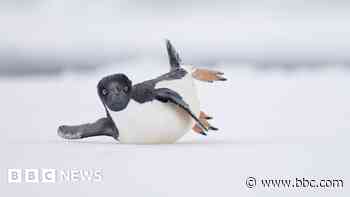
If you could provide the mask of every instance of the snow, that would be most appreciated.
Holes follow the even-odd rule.
[[[31,71],[28,67],[38,72],[43,69],[50,73],[54,70],[60,70],[70,67],[71,69],[84,67],[89,68],[96,64],[114,61],[122,61],[134,57],[157,57],[165,52],[163,39],[167,38],[171,40],[179,51],[181,56],[185,60],[210,64],[214,64],[219,61],[251,61],[263,64],[281,64],[287,62],[291,64],[309,64],[333,62],[350,64],[348,52],[350,48],[349,38],[350,28],[348,24],[350,1],[306,0],[295,0],[282,2],[274,0],[251,0],[247,1],[237,0],[221,0],[214,2],[207,0],[188,0],[147,2],[118,0],[106,1],[59,0],[41,1],[32,1],[0,1],[0,22],[1,26],[0,37],[0,74],[5,73],[15,74],[19,72],[25,73]]]
[[[227,67],[218,65],[216,69],[224,70],[229,81],[222,83],[210,84],[198,83],[203,110],[214,117],[211,122],[221,130],[211,132],[207,137],[189,133],[176,144],[162,145],[125,145],[119,144],[111,138],[101,137],[70,141],[62,139],[56,135],[56,128],[62,124],[75,124],[93,121],[105,113],[96,95],[96,83],[104,75],[113,71],[134,73],[133,78],[144,79],[155,76],[165,70],[148,64],[138,68],[145,68],[126,71],[126,66],[111,67],[89,76],[66,74],[62,76],[44,78],[0,79],[0,89],[3,91],[0,106],[2,113],[0,147],[2,158],[0,164],[1,178],[0,187],[2,196],[176,196],[278,196],[282,194],[288,196],[302,195],[315,196],[349,196],[347,182],[350,178],[348,167],[350,163],[348,155],[350,132],[350,94],[348,86],[350,79],[346,70],[336,68],[316,71],[300,70],[295,72],[259,71],[243,67]],[[102,182],[94,183],[88,182],[45,184],[35,183],[7,184],[7,172],[9,168],[101,169],[103,173]],[[260,186],[249,190],[244,183],[249,175],[258,178],[341,178],[345,180],[344,188],[322,189],[267,189]]]

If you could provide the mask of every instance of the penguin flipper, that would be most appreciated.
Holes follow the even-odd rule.
[[[179,68],[175,68],[173,69],[169,72],[158,77],[152,80],[155,82],[155,83],[163,81],[167,81],[180,79],[184,77],[184,76],[189,73],[184,69],[180,67]]]
[[[168,56],[171,69],[169,70],[174,70],[180,68],[181,62],[182,60],[180,58],[178,53],[175,48],[168,39],[167,41],[166,39],[166,44]]]
[[[174,104],[181,108],[191,116],[197,123],[201,128],[202,130],[207,131],[208,131],[208,129],[196,116],[191,110],[189,107],[189,106],[178,93],[170,89],[166,88],[164,88],[154,89],[155,99],[164,103],[165,103],[169,102]]]
[[[110,136],[118,140],[118,130],[115,125],[113,121],[109,118],[108,117],[106,118],[101,118],[95,122],[94,123],[90,123],[78,125],[71,126],[65,125],[59,126],[57,132],[60,137],[67,139],[79,139],[88,137],[99,136]]]

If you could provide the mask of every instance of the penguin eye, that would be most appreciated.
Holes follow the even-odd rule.
[[[102,91],[102,95],[106,96],[108,94],[108,90],[107,89],[103,89]]]
[[[124,92],[127,92],[129,89],[126,85],[124,88]]]

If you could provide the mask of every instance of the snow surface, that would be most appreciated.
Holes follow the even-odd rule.
[[[275,71],[266,72],[234,67],[216,67],[225,72],[229,80],[225,83],[207,84],[198,82],[201,99],[202,109],[214,117],[212,124],[220,128],[220,131],[210,133],[207,137],[198,135],[191,132],[176,144],[162,145],[122,145],[110,138],[100,137],[71,141],[62,139],[56,135],[56,128],[62,124],[76,124],[93,121],[105,114],[96,94],[96,85],[98,80],[107,73],[122,72],[133,73],[132,78],[147,79],[165,71],[165,68],[156,68],[150,62],[137,71],[126,71],[126,66],[121,65],[117,68],[112,66],[91,76],[67,74],[51,78],[0,79],[0,88],[3,92],[0,104],[2,119],[0,126],[1,135],[0,142],[1,157],[0,167],[1,173],[0,192],[1,196],[156,196],[277,196],[349,196],[348,180],[350,180],[349,167],[350,107],[349,72],[337,68],[317,71],[301,70],[292,73]],[[15,184],[7,184],[7,168],[103,169],[103,179],[101,183],[82,182],[74,183],[38,184],[29,183]],[[253,189],[246,188],[245,181],[250,175],[259,178],[339,178],[345,179],[344,189],[264,189],[260,185]],[[139,69],[138,62],[130,63]]]

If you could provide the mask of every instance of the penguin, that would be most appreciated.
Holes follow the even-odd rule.
[[[170,71],[158,77],[138,83],[133,84],[130,78],[123,73],[114,74],[104,77],[98,82],[97,91],[99,97],[105,110],[106,117],[100,119],[93,123],[71,126],[62,125],[58,129],[58,135],[66,139],[78,139],[95,136],[110,136],[122,143],[142,144],[169,143],[174,143],[190,130],[203,135],[207,135],[208,130],[218,130],[217,128],[210,125],[208,120],[212,118],[200,110],[200,104],[195,84],[194,79],[207,82],[222,81],[226,81],[221,72],[205,69],[196,68],[190,65],[183,65],[178,53],[169,40],[166,40],[166,45],[170,67]]]

